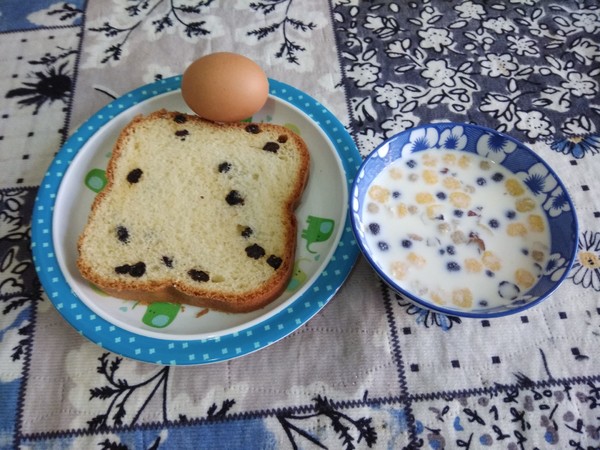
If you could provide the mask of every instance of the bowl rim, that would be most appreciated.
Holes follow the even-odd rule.
[[[579,230],[579,223],[576,210],[571,197],[566,187],[554,169],[539,155],[523,142],[505,133],[492,128],[475,124],[456,122],[438,122],[421,124],[417,126],[405,129],[382,141],[365,157],[360,165],[353,181],[349,197],[350,205],[350,214],[351,224],[354,235],[362,254],[381,279],[394,291],[420,307],[438,313],[451,316],[480,319],[488,319],[513,315],[533,307],[545,300],[561,285],[568,276],[578,254]],[[531,154],[535,160],[542,164],[556,180],[558,185],[562,188],[568,202],[573,222],[573,229],[576,240],[573,246],[573,251],[568,257],[564,272],[545,293],[534,300],[519,306],[502,311],[487,313],[480,310],[473,312],[466,310],[457,310],[442,307],[417,296],[399,285],[378,267],[365,245],[358,232],[358,221],[359,212],[355,212],[352,207],[360,181],[360,176],[365,168],[381,148],[402,136],[423,128],[442,127],[450,129],[457,126],[476,129],[486,133],[491,133],[502,137],[516,144],[520,148]]]

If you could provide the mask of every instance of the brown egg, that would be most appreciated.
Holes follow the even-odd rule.
[[[268,80],[263,70],[253,61],[248,58],[238,54],[226,52],[220,52],[207,55],[193,62],[185,71],[182,78],[181,88],[182,96],[187,105],[199,116],[209,120],[220,122],[230,122],[243,120],[250,117],[264,106],[268,97]]]

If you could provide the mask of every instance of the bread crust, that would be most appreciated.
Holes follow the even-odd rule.
[[[92,238],[89,233],[89,224],[96,219],[100,206],[112,192],[115,182],[115,175],[123,151],[128,140],[139,125],[155,119],[173,119],[182,113],[168,111],[163,109],[145,116],[137,116],[123,129],[117,140],[106,171],[107,185],[96,197],[93,202],[87,224],[79,238],[77,246],[78,253],[77,266],[82,276],[112,296],[144,303],[162,302],[166,301],[208,308],[233,313],[248,312],[264,307],[283,293],[292,275],[296,250],[297,226],[295,211],[300,202],[308,180],[310,160],[309,151],[304,141],[289,129],[279,125],[259,123],[255,124],[264,130],[268,129],[287,135],[299,153],[301,162],[291,194],[283,206],[287,220],[285,224],[285,254],[281,255],[281,265],[266,282],[254,289],[241,293],[221,292],[217,290],[204,288],[202,284],[195,285],[168,279],[156,281],[127,277],[103,277],[95,270],[93,261],[88,261],[83,255],[83,247],[86,240]],[[221,130],[244,131],[251,123],[245,122],[224,124],[211,122],[194,115],[184,115],[190,123]]]

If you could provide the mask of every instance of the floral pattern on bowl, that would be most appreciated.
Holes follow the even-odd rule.
[[[550,166],[538,155],[518,141],[497,131],[475,125],[454,123],[435,123],[407,130],[394,136],[375,149],[364,161],[354,182],[351,199],[351,216],[353,229],[360,247],[370,264],[384,281],[403,296],[420,307],[430,309],[443,314],[480,318],[497,317],[515,313],[533,306],[545,299],[558,287],[567,275],[577,253],[578,222],[572,202],[562,182]],[[368,201],[368,192],[373,182],[381,172],[399,159],[406,160],[424,150],[457,151],[478,156],[498,165],[510,173],[526,187],[547,221],[550,234],[548,252],[534,284],[501,304],[473,303],[466,307],[456,308],[443,302],[435,302],[410,290],[397,281],[388,271],[382,269],[372,248],[368,243],[368,226],[363,220],[363,207]]]

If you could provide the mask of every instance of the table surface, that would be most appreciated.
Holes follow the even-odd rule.
[[[600,448],[600,198],[600,30],[600,4],[596,1],[496,0],[484,2],[439,0],[400,2],[342,0],[173,1],[9,1],[0,3],[0,377],[0,448],[230,448],[433,448],[582,449]],[[33,206],[39,186],[57,151],[85,120],[114,99],[142,85],[179,74],[198,56],[217,51],[235,51],[255,59],[271,77],[304,91],[329,109],[345,125],[363,157],[385,139],[400,131],[432,121],[470,122],[501,130],[525,142],[556,171],[573,199],[579,221],[579,254],[562,285],[547,301],[513,316],[486,320],[447,317],[418,309],[386,288],[361,256],[341,289],[313,319],[279,342],[251,354],[210,365],[158,366],[120,357],[81,337],[58,313],[38,280],[30,249]]]

